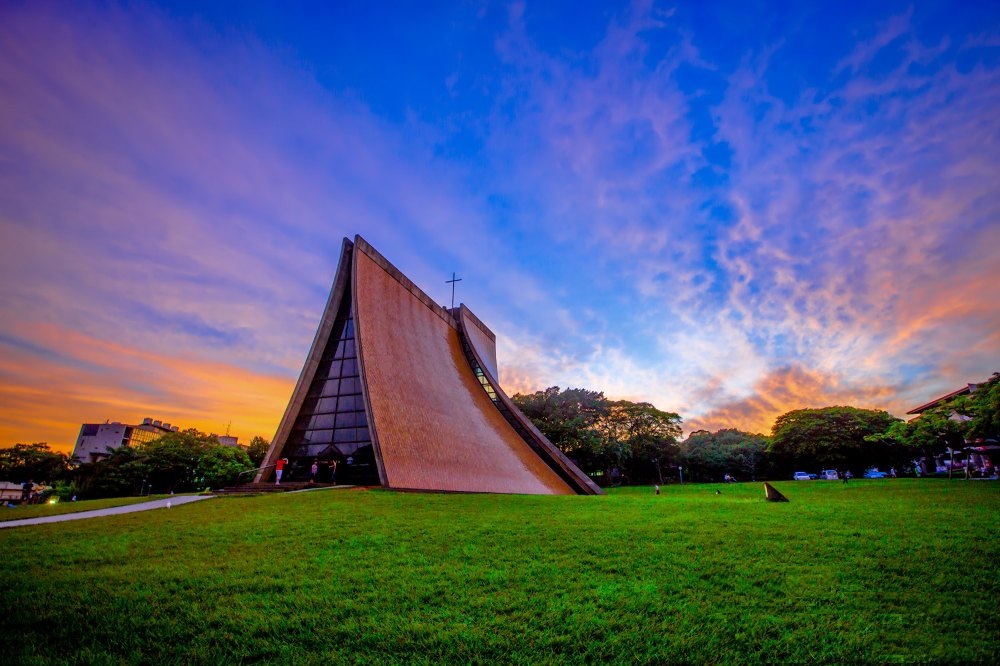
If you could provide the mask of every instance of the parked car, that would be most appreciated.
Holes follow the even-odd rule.
[[[840,478],[836,470],[823,470],[820,474],[820,479],[825,480],[837,480]]]
[[[863,478],[870,479],[878,479],[885,478],[889,475],[887,473],[879,471],[878,469],[872,468],[864,473]]]
[[[793,479],[797,481],[807,480],[811,480],[810,474],[803,472],[794,472]]]

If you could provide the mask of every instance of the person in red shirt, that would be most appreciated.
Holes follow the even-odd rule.
[[[276,464],[276,481],[275,485],[279,485],[282,475],[284,467],[287,461],[288,460],[284,458],[279,458]]]

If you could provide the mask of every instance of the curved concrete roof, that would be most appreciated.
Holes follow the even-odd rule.
[[[544,462],[510,426],[491,401],[473,373],[464,354],[459,333],[450,314],[432,302],[359,239],[354,256],[355,323],[361,364],[369,401],[371,426],[388,488],[450,491],[543,494],[573,494],[573,490]]]
[[[583,494],[604,494],[601,489],[538,430],[528,417],[524,415],[502,389],[498,382],[495,343],[495,336],[463,303],[454,313],[457,318],[461,333],[469,344],[473,358],[492,394],[492,399],[496,407],[515,430],[571,487]]]

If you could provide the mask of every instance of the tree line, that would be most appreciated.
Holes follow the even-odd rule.
[[[730,475],[740,480],[787,478],[795,471],[852,470],[856,475],[871,467],[911,472],[914,458],[930,458],[949,448],[960,449],[970,442],[995,445],[1000,438],[1000,374],[995,373],[972,392],[924,412],[919,418],[905,422],[883,411],[844,406],[793,410],[777,418],[769,435],[726,429],[715,432],[698,431],[681,441],[682,419],[677,413],[661,410],[649,403],[607,399],[602,392],[585,389],[552,387],[528,395],[517,394],[511,399],[558,448],[601,485],[662,483],[670,480],[719,481]],[[96,498],[147,493],[185,492],[232,485],[240,473],[260,466],[270,443],[262,437],[254,437],[246,449],[221,445],[216,437],[190,429],[134,446],[120,446],[100,461],[81,463],[43,443],[19,444],[0,449],[0,480],[51,484],[61,498]]]
[[[675,413],[660,410],[650,404],[608,400],[602,392],[585,389],[552,387],[528,395],[517,394],[511,399],[552,442],[590,476],[603,485],[619,483],[655,483],[669,480],[718,481],[729,475],[739,480],[789,478],[795,471],[850,470],[857,475],[870,468],[897,469],[902,473],[914,473],[913,460],[923,457],[931,458],[949,448],[960,449],[968,442],[997,442],[1000,438],[1000,374],[996,373],[974,391],[927,411],[913,421],[905,422],[884,411],[845,406],[793,410],[777,418],[769,435],[726,429],[715,432],[697,431],[681,441],[681,417]]]
[[[187,492],[233,485],[240,473],[258,467],[266,453],[269,443],[261,437],[254,437],[247,448],[221,445],[216,437],[191,429],[166,434],[157,439],[132,446],[123,446],[110,450],[107,456],[95,462],[81,462],[64,453],[52,450],[47,443],[16,444],[8,448],[0,448],[0,479],[22,483],[28,481],[51,486],[53,492],[63,500],[96,498],[176,492]]]

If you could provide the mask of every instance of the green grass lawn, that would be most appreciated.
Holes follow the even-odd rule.
[[[901,479],[876,481],[775,483],[791,503],[764,503],[762,484],[668,486],[659,497],[650,488],[617,490],[605,497],[553,497],[425,494],[340,490],[248,498],[222,498],[166,510],[0,531],[3,662],[7,663],[233,663],[252,660],[289,663],[762,662],[998,662],[1000,483]]]
[[[163,498],[167,495],[153,495],[151,496],[113,498],[72,502],[58,502],[53,504],[47,503],[31,505],[19,505],[11,508],[7,507],[0,507],[0,522],[32,518],[38,518],[129,505]]]

